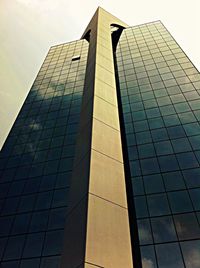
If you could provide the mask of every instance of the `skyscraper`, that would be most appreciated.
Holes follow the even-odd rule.
[[[59,268],[90,268],[94,267],[111,268],[129,268],[133,267],[156,268],[200,268],[200,147],[200,74],[160,21],[130,27],[101,8],[98,8],[80,40],[52,47],[45,60],[0,154],[0,255],[2,268]]]

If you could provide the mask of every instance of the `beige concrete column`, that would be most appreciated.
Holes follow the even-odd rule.
[[[115,268],[133,268],[127,204],[123,162],[117,99],[110,25],[117,24],[126,27],[125,24],[101,8],[98,8],[87,28],[83,36],[90,30],[90,42],[81,116],[81,120],[72,179],[72,183],[70,193],[70,203],[65,230],[64,249],[61,268],[90,268],[94,267]]]

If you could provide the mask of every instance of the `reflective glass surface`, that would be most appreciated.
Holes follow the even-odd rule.
[[[125,29],[120,38],[115,55],[121,120],[122,136],[126,170],[128,170],[126,178],[131,181],[132,192],[130,207],[135,212],[135,219],[137,223],[139,241],[135,243],[140,249],[143,268],[160,267],[164,268],[179,267],[193,268],[200,267],[199,244],[200,240],[200,222],[198,216],[200,205],[200,122],[200,74],[161,22],[158,21]],[[134,199],[134,209],[131,205]]]
[[[71,176],[77,132],[79,121],[88,51],[88,44],[87,40],[82,40],[52,47],[46,57],[12,129],[0,154],[0,202],[2,206],[0,210],[0,249],[1,267],[24,268],[58,268],[62,251],[64,230]],[[73,55],[81,55],[78,59],[72,61]]]

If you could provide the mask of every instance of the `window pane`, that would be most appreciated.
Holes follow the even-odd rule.
[[[200,240],[197,240],[195,241],[181,242],[181,247],[183,254],[184,259],[186,266],[186,268],[199,268],[200,266]]]
[[[171,192],[168,194],[170,203],[172,210],[174,213],[178,213],[185,212],[193,210],[192,207],[192,205],[187,191],[179,191],[175,192]]]
[[[152,237],[150,225],[149,220],[145,220],[147,219],[143,220],[139,220],[138,223],[138,229],[140,244],[143,244],[141,245],[152,243]]]
[[[155,218],[151,219],[152,226],[154,239],[155,242],[158,243],[173,241],[176,241],[177,239],[173,222],[172,217],[157,217],[159,218]]]
[[[147,200],[150,214],[152,216],[158,216],[165,215],[170,213],[170,211],[167,199],[166,194],[154,194],[156,195],[147,196]]]
[[[143,246],[145,247],[141,247],[141,251],[142,263],[142,267],[145,268],[157,268],[156,260],[155,256],[154,247],[152,246]]]
[[[200,228],[195,215],[194,213],[189,213],[185,214],[175,215],[174,217],[176,228],[178,235],[179,239],[182,240],[189,239],[200,238]]]
[[[156,247],[156,253],[157,255],[159,268],[184,268],[184,267],[181,254],[180,249],[177,243],[172,243],[168,244],[164,244],[158,245]]]

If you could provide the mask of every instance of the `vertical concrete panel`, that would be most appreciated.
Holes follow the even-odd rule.
[[[81,124],[76,153],[74,170],[73,171],[71,191],[71,204],[69,208],[68,220],[66,224],[66,228],[65,247],[62,259],[62,268],[93,267],[118,268],[124,267],[129,268],[133,268],[129,226],[122,152],[118,111],[116,86],[113,59],[112,45],[110,25],[114,23],[127,27],[125,24],[101,8],[98,8],[94,16],[90,22],[83,36],[90,31],[90,41],[88,63],[86,74],[81,117]],[[75,233],[80,236],[74,241],[73,237]],[[77,250],[77,254],[73,254],[73,250]],[[85,166],[86,172],[81,172]],[[75,222],[74,221],[80,221],[80,225]],[[82,229],[81,233],[77,228]],[[80,238],[80,245],[77,243]],[[83,156],[87,152],[87,157]],[[83,234],[85,229],[85,237]],[[78,219],[79,216],[83,218]]]

